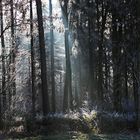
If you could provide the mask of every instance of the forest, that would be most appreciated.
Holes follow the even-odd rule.
[[[140,45],[140,0],[0,0],[0,140],[140,140]]]

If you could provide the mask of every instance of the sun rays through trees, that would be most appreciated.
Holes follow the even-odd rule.
[[[23,135],[38,135],[55,134],[61,132],[77,133],[76,137],[80,137],[80,133],[104,133],[108,132],[112,133],[123,132],[138,132],[140,125],[139,115],[140,81],[140,12],[139,8],[140,4],[139,0],[119,0],[115,1],[109,0],[22,0],[0,0],[0,130],[8,135],[14,132]],[[89,134],[84,137],[92,138],[92,134]]]

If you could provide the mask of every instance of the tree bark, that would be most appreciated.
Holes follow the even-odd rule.
[[[6,83],[5,79],[6,81],[5,73],[6,75],[5,62],[5,47],[4,34],[2,34],[1,37],[1,43],[2,55],[1,53],[2,57],[2,86],[1,93],[3,94],[0,94],[0,131],[3,127],[2,120],[2,111],[3,109],[1,100],[2,101],[3,101],[4,107],[5,109],[6,105]],[[0,12],[1,26],[1,34],[3,31],[3,11],[2,4],[2,0],[0,2]],[[3,100],[2,99],[3,96]]]
[[[43,114],[44,116],[48,114],[50,110],[49,98],[48,91],[47,77],[47,73],[46,58],[45,44],[44,31],[43,24],[42,9],[42,4],[41,0],[36,0],[37,15],[38,23],[39,40],[39,42],[40,55],[41,71],[41,77],[42,85],[41,83],[42,89],[42,106]]]
[[[12,81],[11,79],[11,85],[10,83],[11,87],[11,95],[15,95],[16,93],[16,86],[15,77],[16,79],[15,70],[15,64],[16,50],[16,46],[15,41],[16,43],[15,36],[14,21],[14,14],[13,3],[14,5],[13,0],[10,1],[11,10],[10,8],[11,16],[11,38],[12,42],[11,40],[12,46],[10,52],[10,58],[11,70],[11,74],[10,72],[12,78],[13,77]]]
[[[51,51],[51,80],[52,94],[52,112],[55,113],[56,111],[56,107],[55,103],[56,105],[55,100],[55,76],[54,61],[54,39],[53,26],[53,22],[52,7],[52,0],[49,0],[49,7],[50,15],[49,13],[50,17],[50,37]]]
[[[31,47],[31,80],[32,88],[31,86],[32,90],[32,117],[34,118],[36,113],[35,112],[35,96],[36,92],[35,85],[35,75],[36,77],[35,72],[35,65],[34,50],[34,46],[33,37],[34,39],[33,34],[33,15],[32,4],[32,0],[30,0],[30,32],[31,38],[30,36],[30,41],[31,45],[30,43]]]

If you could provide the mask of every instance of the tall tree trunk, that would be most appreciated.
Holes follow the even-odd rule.
[[[42,89],[42,106],[43,114],[44,116],[48,114],[50,110],[49,98],[48,91],[47,77],[47,73],[46,58],[45,44],[44,31],[43,23],[42,10],[42,4],[41,0],[36,0],[37,15],[38,21],[38,27],[39,37],[39,41],[40,57],[41,69],[41,73]]]
[[[102,18],[101,29],[100,33],[101,37],[100,35],[99,46],[99,51],[98,58],[99,56],[98,71],[98,78],[99,76],[98,81],[98,88],[99,100],[102,105],[103,103],[104,99],[103,98],[103,58],[104,60],[103,56],[104,40],[104,33],[106,21],[107,11],[107,7],[105,7],[105,5],[104,0],[102,0],[101,4],[102,8],[101,15]],[[102,108],[104,106],[100,107]]]
[[[68,24],[66,24],[65,27],[65,47],[66,63],[66,70],[65,79],[64,94],[63,110],[64,111],[69,110],[69,109],[73,110],[73,102],[72,87],[72,83],[71,68],[70,53],[70,49],[68,37],[69,35]],[[68,101],[68,105],[66,107],[65,102],[67,105],[66,101]]]
[[[50,16],[49,14],[50,18],[50,37],[51,51],[51,80],[52,94],[52,112],[55,113],[56,111],[55,95],[55,77],[54,62],[54,39],[53,26],[53,22],[52,7],[52,0],[49,0],[49,6]]]
[[[136,131],[139,131],[139,99],[140,95],[139,97],[140,91],[140,61],[139,63],[140,59],[140,41],[139,43],[140,37],[140,26],[139,28],[140,20],[140,10],[139,5],[140,7],[140,1],[138,0],[135,1],[136,7],[136,19],[137,21],[135,26],[137,27],[135,28],[136,30],[137,35],[135,40],[134,41],[134,45],[136,46],[134,46],[136,50],[135,49],[136,53],[134,60],[136,60],[133,63],[133,81],[134,95],[135,111],[136,115],[135,124],[134,128],[135,126]]]
[[[12,43],[11,41],[12,45],[10,52],[10,57],[11,71],[11,76],[10,74],[11,78],[11,82],[10,80],[11,84],[11,93],[13,96],[16,92],[16,86],[15,77],[16,79],[15,70],[15,64],[16,50],[16,46],[15,41],[16,43],[15,36],[14,21],[14,14],[13,3],[14,5],[13,0],[11,0],[10,2],[11,10],[10,8],[11,16],[11,37]]]
[[[72,77],[71,66],[70,53],[69,38],[68,20],[68,12],[67,10],[68,0],[66,0],[63,7],[61,4],[61,6],[63,14],[63,21],[65,28],[64,38],[65,42],[65,50],[66,66],[65,80],[64,87],[64,91],[63,106],[63,110],[64,112],[69,111],[69,109],[73,110],[73,102],[72,87]]]
[[[30,43],[31,47],[31,76],[32,90],[32,116],[34,119],[35,115],[35,96],[36,92],[35,85],[35,62],[34,53],[34,49],[33,34],[33,15],[32,4],[32,0],[30,0],[30,34],[31,36],[30,41],[31,45]]]
[[[93,103],[97,98],[95,94],[95,81],[94,83],[95,78],[94,73],[95,69],[94,60],[94,47],[92,42],[93,42],[92,34],[93,28],[93,18],[88,15],[88,45],[89,61],[89,90],[90,104],[92,108]],[[87,1],[87,5],[89,9],[91,8],[90,4],[91,4],[89,0]]]
[[[6,75],[5,62],[5,47],[4,34],[2,34],[3,30],[3,11],[2,4],[2,0],[0,2],[0,13],[1,27],[1,45],[2,55],[1,53],[2,57],[2,86],[1,93],[3,94],[0,94],[0,128],[1,130],[3,128],[2,121],[2,108],[3,110],[2,106],[2,102],[1,101],[2,101],[2,97],[3,95],[3,99],[4,109],[6,106],[6,83],[5,79],[6,81],[5,73]]]
[[[112,16],[112,44],[113,44],[112,53],[113,69],[113,92],[114,102],[113,100],[114,104],[114,110],[118,112],[120,112],[122,108],[121,105],[121,85],[122,87],[121,80],[121,62],[120,64],[121,57],[120,59],[121,55],[121,47],[119,43],[120,42],[122,38],[121,39],[122,31],[122,26],[120,25],[118,28],[118,23],[121,24],[121,23],[119,16],[116,9],[114,8],[113,7]],[[116,20],[117,18],[118,20],[118,21]]]
[[[1,39],[2,53],[2,91],[3,101],[2,99],[3,103],[3,108],[5,111],[6,107],[6,90],[5,92],[6,84],[6,80],[5,82],[6,78],[5,80],[6,76],[5,78],[6,74],[5,76],[6,72],[5,67],[5,47],[4,34],[2,34]],[[0,7],[0,12],[1,26],[1,33],[3,30],[3,13],[2,2],[1,0]]]

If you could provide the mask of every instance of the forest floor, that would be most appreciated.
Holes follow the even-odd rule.
[[[77,120],[77,118],[73,116],[71,118],[63,117],[51,117],[47,118],[47,120],[42,123],[38,121],[34,127],[36,128],[31,131],[28,135],[26,131],[22,133],[10,133],[12,134],[8,136],[14,138],[4,138],[0,136],[0,140],[140,140],[140,133],[135,132],[132,128],[131,126],[127,131],[126,127],[126,123],[124,121],[116,119],[117,120],[109,121],[113,118],[102,118],[102,122],[98,123],[98,119],[97,119],[100,114],[99,115],[94,113],[93,114],[89,114],[85,113],[84,116],[80,116]],[[96,125],[96,121],[97,123],[98,125]],[[42,135],[45,134],[44,136]]]
[[[140,140],[140,135],[136,134],[99,134],[101,135],[97,134],[85,134],[78,132],[70,132],[72,133],[61,134],[55,135],[45,136],[31,137],[20,139],[18,139],[17,140],[136,140]],[[1,140],[14,140],[10,139],[0,139]],[[14,138],[14,139],[15,140],[17,139],[16,138]]]

